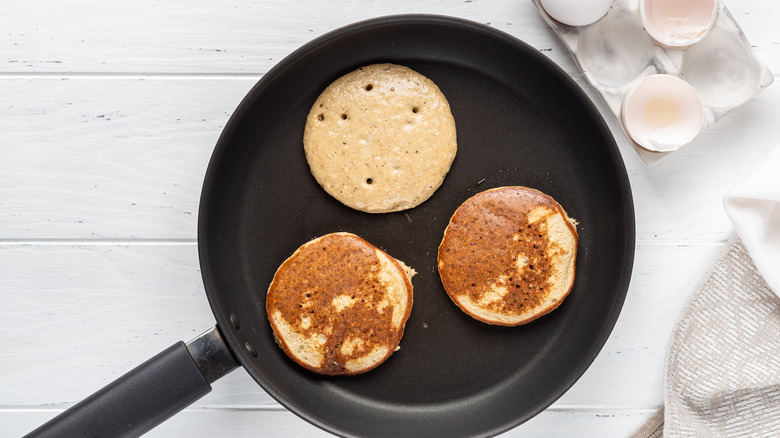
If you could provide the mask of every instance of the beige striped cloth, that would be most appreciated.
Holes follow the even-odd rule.
[[[692,293],[674,328],[665,364],[665,405],[631,438],[691,437],[780,437],[780,299],[770,288],[759,273],[741,240],[734,234],[709,271],[703,277]]]

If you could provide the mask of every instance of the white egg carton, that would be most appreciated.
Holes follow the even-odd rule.
[[[627,92],[642,79],[652,74],[667,74],[679,77],[692,85],[701,99],[704,111],[703,129],[754,97],[773,82],[773,73],[755,54],[741,29],[722,1],[718,1],[718,13],[714,24],[707,36],[693,45],[677,48],[661,46],[644,29],[639,11],[639,0],[615,0],[604,18],[585,26],[569,26],[554,20],[545,12],[539,0],[533,0],[541,15],[567,47],[590,84],[599,91],[626,133],[621,114],[623,99]],[[671,152],[655,152],[641,147],[626,134],[645,164],[652,165]]]

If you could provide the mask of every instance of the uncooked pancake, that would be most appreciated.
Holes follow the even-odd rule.
[[[266,311],[277,342],[288,356],[303,367],[317,373],[329,375],[346,375],[363,373],[381,364],[397,349],[412,307],[413,293],[410,278],[415,272],[356,235],[347,233],[332,233],[303,244],[278,269],[268,290],[266,301]]]
[[[574,222],[553,198],[537,190],[518,186],[496,188],[479,193],[465,201],[455,212],[446,229],[438,251],[438,269],[444,287],[453,302],[475,319],[491,324],[513,326],[527,323],[555,309],[569,293],[573,286],[578,238]]]
[[[415,207],[430,197],[442,183],[457,153],[456,127],[449,105],[444,95],[433,81],[407,67],[391,64],[376,64],[360,68],[339,78],[327,87],[314,103],[306,120],[303,141],[306,158],[312,173],[319,184],[332,196],[349,207],[371,213],[379,213],[399,211]]]

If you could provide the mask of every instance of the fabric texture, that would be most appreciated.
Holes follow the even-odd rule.
[[[663,438],[664,416],[664,409],[662,406],[650,419],[646,421],[644,425],[633,434],[631,438]]]
[[[780,299],[772,290],[757,269],[739,236],[733,235],[719,257],[694,290],[674,329],[666,359],[665,370],[665,406],[639,430],[632,437],[638,438],[679,437],[780,437]],[[658,434],[661,422],[664,434]]]

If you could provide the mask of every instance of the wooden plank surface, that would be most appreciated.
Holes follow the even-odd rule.
[[[32,72],[60,74],[66,72],[126,73],[131,72],[158,73],[261,74],[295,49],[321,34],[356,21],[384,15],[416,13],[444,14],[487,24],[507,32],[540,49],[569,71],[574,71],[574,65],[566,50],[539,16],[531,1],[503,0],[466,0],[369,2],[313,0],[302,2],[234,0],[230,1],[207,0],[189,1],[124,0],[107,3],[93,0],[86,1],[8,0],[0,17],[0,47],[6,59],[0,65],[1,72]],[[725,2],[759,54],[770,65],[776,65],[780,56],[772,46],[780,37],[774,32],[777,6],[773,0],[734,0]]]
[[[635,154],[606,105],[580,74],[565,48],[539,16],[531,1],[484,0],[364,2],[215,1],[85,1],[7,0],[0,14],[0,247],[0,436],[19,436],[176,341],[189,340],[214,324],[200,278],[196,238],[197,210],[203,176],[216,140],[242,97],[263,74],[299,46],[332,29],[366,18],[399,13],[435,13],[470,19],[510,33],[541,51],[575,78],[605,116],[623,154],[635,198],[637,237],[635,268],[623,311],[607,344],[583,377],[548,410],[504,436],[557,437],[627,437],[663,403],[663,365],[668,337],[690,291],[733,230],[722,208],[722,197],[779,143],[780,87],[775,84],[701,134],[695,141],[650,169]],[[278,405],[240,369],[217,382],[210,394],[148,435],[159,437],[255,436],[327,436]],[[727,4],[757,53],[776,75],[780,70],[780,34],[776,30],[780,3],[769,0],[727,0]]]

